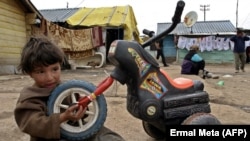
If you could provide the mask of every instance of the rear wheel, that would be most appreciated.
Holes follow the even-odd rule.
[[[182,123],[182,125],[219,125],[221,124],[219,120],[216,117],[209,113],[196,113],[186,118]]]
[[[149,123],[145,121],[142,121],[143,127],[146,133],[151,137],[155,139],[160,140],[165,138],[165,134],[154,126]]]

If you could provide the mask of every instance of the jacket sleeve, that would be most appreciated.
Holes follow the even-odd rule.
[[[250,39],[248,36],[245,36],[244,39],[245,41],[249,41]]]
[[[40,101],[36,99],[37,100],[31,100],[21,101],[23,102],[18,101],[16,107],[14,111],[15,120],[18,126],[23,132],[28,134],[33,137],[36,137],[50,139],[59,139],[60,137],[60,131],[59,114],[54,114],[50,116],[46,116],[46,106],[44,102],[42,100]]]
[[[235,41],[235,37],[237,36],[233,36],[230,38],[231,39],[229,40],[234,42]]]

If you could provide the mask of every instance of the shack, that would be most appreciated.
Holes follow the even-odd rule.
[[[195,44],[200,46],[200,50],[199,54],[205,59],[207,63],[232,63],[233,61],[232,44],[230,40],[229,42],[229,37],[235,35],[236,29],[232,23],[228,20],[224,20],[220,21],[199,21],[195,23],[192,27],[188,28],[182,23],[179,23],[175,29],[168,35],[164,37],[164,41],[163,42],[164,46],[163,50],[167,61],[171,61],[182,62],[183,59],[188,50],[191,45]],[[171,25],[171,23],[157,23],[157,34],[161,33]]]
[[[87,7],[80,8],[76,8],[54,9],[45,9],[40,11],[48,23],[48,20],[52,24],[56,24],[61,28],[63,27],[68,29],[77,30],[86,30],[90,28],[98,28],[91,33],[97,33],[91,38],[96,38],[93,40],[98,40],[100,44],[98,44],[93,47],[97,47],[104,46],[105,48],[105,59],[110,48],[109,47],[112,42],[117,39],[134,40],[141,42],[141,38],[139,36],[139,32],[137,28],[137,23],[133,11],[132,7],[128,5],[124,6],[103,7],[95,8],[85,8]],[[90,53],[82,52],[76,56],[85,56]],[[79,62],[78,58],[78,63],[82,62],[86,62],[87,58],[82,58]],[[71,62],[77,62],[74,60],[69,58]],[[65,44],[60,44],[65,48]],[[72,38],[74,36],[68,36]],[[67,49],[71,47],[66,47]],[[51,29],[47,30],[48,31]]]
[[[37,26],[37,23],[38,19],[42,17],[40,13],[29,0],[0,0],[0,74],[14,74],[18,73],[17,67],[18,63],[19,65],[21,48],[24,46],[27,41],[27,39],[31,36],[33,27]]]

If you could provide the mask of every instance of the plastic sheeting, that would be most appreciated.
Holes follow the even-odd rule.
[[[91,8],[87,8],[85,7],[81,8],[74,14],[65,21],[70,25],[75,26],[94,27],[92,26],[111,27],[116,27],[123,28],[124,30],[124,40],[135,40],[141,43],[143,42],[141,38],[139,37],[139,33],[135,16],[133,10],[131,6],[127,5],[128,6],[119,6],[109,7]]]

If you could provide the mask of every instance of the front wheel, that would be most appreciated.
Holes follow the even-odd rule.
[[[219,120],[216,117],[209,113],[196,113],[186,118],[182,123],[182,125],[219,125],[221,124]]]
[[[68,140],[77,141],[86,139],[96,134],[100,129],[103,125],[106,119],[107,113],[107,104],[104,95],[101,94],[93,101],[88,105],[87,110],[84,117],[81,120],[73,122],[74,121],[67,121],[61,124],[60,127],[61,138]],[[69,106],[77,102],[80,97],[83,97],[91,94],[96,88],[94,85],[85,81],[75,80],[70,80],[57,86],[52,92],[47,103],[48,111],[48,115],[50,115],[56,113],[61,113],[65,111]]]

